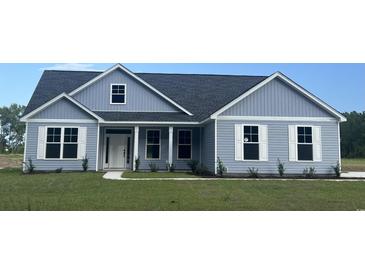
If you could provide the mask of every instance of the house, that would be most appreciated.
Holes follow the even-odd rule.
[[[285,164],[287,174],[301,174],[304,168],[315,167],[317,174],[333,174],[332,166],[341,161],[340,152],[340,123],[346,121],[345,117],[333,108],[279,72],[266,76],[249,76],[186,74],[136,73],[130,71],[119,63],[104,72],[86,71],[44,71],[21,120],[26,123],[25,160],[32,159],[37,170],[53,170],[60,168],[67,170],[81,170],[82,158],[87,157],[89,161],[89,170],[135,169],[135,159],[140,158],[139,170],[149,170],[149,164],[153,163],[163,171],[168,163],[173,163],[177,171],[188,169],[187,162],[192,159],[198,161],[212,172],[216,172],[218,156],[223,162],[229,174],[246,173],[249,167],[258,168],[261,174],[277,174],[277,159]]]

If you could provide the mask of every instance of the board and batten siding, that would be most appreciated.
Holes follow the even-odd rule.
[[[165,99],[151,90],[135,79],[120,70],[115,70],[103,78],[75,94],[73,97],[91,110],[96,111],[113,111],[136,112],[178,112],[179,110]],[[110,94],[111,84],[126,84],[126,104],[110,104]]]
[[[207,167],[209,171],[214,172],[215,166],[215,123],[216,122],[212,121],[208,123],[202,128],[202,148],[201,146],[202,152],[202,164]]]
[[[95,120],[96,119],[67,99],[64,98],[52,104],[43,110],[38,113],[37,113],[30,118],[32,119],[91,119]]]
[[[332,117],[330,114],[288,85],[279,79],[274,79],[230,108],[223,112],[220,116],[270,116],[293,117],[293,116],[300,117]]]
[[[35,170],[46,171],[51,171],[56,169],[61,168],[66,171],[82,171],[82,160],[57,160],[37,159],[38,132],[40,126],[57,127],[76,127],[87,127],[86,149],[86,153],[89,160],[89,170],[94,171],[96,168],[96,159],[97,137],[97,124],[95,123],[76,124],[74,123],[70,124],[66,123],[44,123],[28,122],[27,129],[27,135],[25,156],[25,160],[31,158],[35,166]]]
[[[322,122],[299,122],[277,121],[263,121],[221,120],[217,120],[217,157],[221,158],[228,170],[227,173],[248,173],[248,168],[258,168],[260,174],[277,174],[277,158],[285,164],[286,169],[285,173],[290,174],[302,174],[304,168],[315,167],[317,174],[333,174],[332,166],[335,166],[339,159],[338,134],[338,121]],[[268,161],[235,161],[235,124],[248,124],[267,125],[268,131]],[[289,129],[288,125],[297,125],[320,126],[322,138],[322,161],[318,162],[289,162]]]
[[[139,132],[139,149],[138,149],[140,160],[140,170],[150,170],[149,164],[154,163],[158,166],[159,170],[166,170],[166,163],[168,160],[169,131],[169,127],[140,127]],[[192,127],[174,127],[173,134],[173,161],[176,170],[190,170],[187,164],[188,160],[177,160],[177,131],[180,129],[185,129],[192,130],[192,159],[200,161],[200,131],[198,127],[190,128]],[[158,160],[146,159],[146,131],[150,129],[153,130],[160,130],[161,134],[160,151],[160,159]]]

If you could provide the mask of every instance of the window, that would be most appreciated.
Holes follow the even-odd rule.
[[[297,139],[298,159],[300,161],[313,161],[313,153],[312,132],[312,127],[304,127],[301,126],[297,127]]]
[[[69,159],[70,158],[77,158],[78,137],[78,128],[65,128],[64,131],[64,135],[63,154],[63,158]]]
[[[78,141],[78,128],[61,128],[59,127],[55,128],[47,127],[46,151],[45,158],[48,159],[77,159]]]
[[[60,158],[61,142],[61,128],[47,128],[46,150],[46,154],[45,157],[48,158],[52,159],[56,159]]]
[[[178,137],[177,154],[177,158],[181,160],[187,160],[191,159],[192,149],[192,131],[190,130],[178,130]]]
[[[259,133],[258,126],[244,126],[244,137],[243,141],[244,151],[244,160],[259,160]]]
[[[147,130],[146,133],[146,159],[148,159],[155,160],[160,159],[160,130]]]
[[[124,84],[112,84],[111,87],[111,96],[110,103],[113,104],[125,104],[126,102],[126,85]]]

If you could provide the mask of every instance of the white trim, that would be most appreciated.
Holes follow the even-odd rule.
[[[146,129],[146,133],[145,146],[145,160],[155,161],[160,160],[161,160],[161,129]],[[148,132],[149,131],[159,131],[159,158],[147,158],[147,147],[148,143],[147,145],[148,139],[147,140]],[[156,144],[149,144],[152,145],[158,145]]]
[[[214,162],[214,174],[217,174],[217,119],[214,120],[215,125],[214,125],[215,127],[214,132],[215,146],[214,151],[215,149],[214,153],[215,157]]]
[[[169,132],[168,147],[168,163],[171,165],[173,162],[173,133],[174,129],[171,125],[169,128]]]
[[[67,126],[47,125],[49,126],[45,126],[45,134],[44,159],[41,160],[48,160],[46,161],[53,160],[63,160],[61,161],[67,160],[71,160],[75,161],[76,160],[80,160],[77,155],[76,158],[63,158],[63,147],[65,143],[64,140],[64,129],[67,128],[77,128],[78,130],[78,135],[80,131],[81,126]],[[51,144],[60,144],[60,158],[46,158],[46,151],[47,145],[48,143]],[[60,142],[51,142],[47,142],[48,128],[61,128]],[[80,143],[79,142],[79,134],[78,136],[77,143],[73,142],[66,142],[66,144],[77,144],[77,154],[78,152]]]
[[[295,130],[296,136],[295,135],[296,147],[296,158],[295,162],[296,162],[303,163],[301,162],[308,163],[313,163],[317,161],[314,161],[314,152],[313,135],[313,125],[293,125],[295,126]],[[310,143],[298,143],[298,127],[310,127],[312,132],[312,142]],[[299,144],[306,145],[312,145],[312,160],[299,160],[298,157],[298,146]]]
[[[54,103],[63,98],[65,98],[67,99],[86,112],[92,116],[99,121],[103,121],[103,119],[87,108],[71,97],[65,93],[62,93],[39,107],[29,113],[20,119],[20,121],[25,122],[29,119],[28,118],[34,115],[43,110]]]
[[[290,85],[305,96],[310,99],[317,104],[328,111],[330,113],[331,113],[338,118],[341,122],[345,122],[347,120],[344,116],[321,100],[310,93],[303,88],[298,85],[293,81],[288,78],[280,72],[276,72],[247,91],[240,96],[233,100],[229,103],[211,115],[211,118],[215,118],[220,114],[251,94],[265,85],[271,81],[276,78],[279,78],[284,81],[288,84]]]
[[[331,122],[338,121],[334,118],[324,117],[296,117],[266,116],[218,116],[217,119],[220,120],[237,120],[237,121],[241,120],[245,121],[249,120],[254,121],[302,121],[307,122],[305,121],[312,122]]]
[[[341,151],[341,142],[340,127],[340,122],[338,122],[338,141],[339,159],[340,171],[341,173],[342,167]]]
[[[98,122],[97,131],[97,140],[96,155],[96,167],[95,171],[98,171],[98,167],[99,155],[99,149],[100,143],[99,145],[100,126]]]
[[[262,125],[256,124],[242,124],[242,160],[239,161],[246,162],[266,162],[269,160],[261,160],[260,157],[260,151],[261,147],[260,138],[260,126]],[[258,141],[256,142],[248,142],[246,143],[244,140],[244,127],[247,126],[254,126],[258,128]],[[245,159],[244,156],[244,145],[246,144],[257,144],[259,148],[259,152],[258,156],[259,156],[257,160],[253,159]]]
[[[161,122],[151,121],[103,121],[100,123],[105,124],[136,124],[143,125],[141,124],[162,125],[167,125],[165,124],[172,125],[198,125],[201,123],[197,122],[171,122],[165,121]]]
[[[133,152],[133,170],[134,171],[136,170],[135,161],[139,156],[138,154],[139,138],[139,126],[135,126],[134,129],[134,134],[133,138],[134,143]]]
[[[127,84],[121,83],[111,83],[110,86],[110,104],[113,105],[125,105],[127,101]],[[113,93],[112,92],[112,88],[114,85],[123,86],[124,86],[124,103],[113,103],[112,100]]]
[[[120,64],[117,64],[105,71],[88,82],[76,89],[70,93],[68,94],[71,96],[75,95],[75,94],[94,83],[100,79],[104,77],[115,70],[119,68],[120,69],[152,90],[169,102],[189,115],[191,116],[194,115],[165,95],[149,84],[129,70]]]
[[[27,139],[28,135],[27,137],[28,127],[28,122],[26,122],[25,125],[24,142],[24,148],[23,157],[23,161],[22,168],[23,166],[23,171],[25,171],[26,167],[24,163],[26,162],[26,154],[27,150],[26,152],[27,146]],[[0,134],[1,132],[1,120],[0,122]]]
[[[79,123],[77,124],[84,123],[91,123],[95,124],[99,122],[95,120],[79,119],[28,119],[27,122],[42,123],[64,123],[62,124],[69,123]]]
[[[193,134],[192,129],[178,129],[177,132],[177,144],[176,159],[179,160],[190,160],[192,159],[193,149]],[[179,145],[185,145],[183,144],[179,144],[179,132],[182,131],[190,131],[191,137],[190,135],[191,140],[190,147],[190,158],[179,158]]]

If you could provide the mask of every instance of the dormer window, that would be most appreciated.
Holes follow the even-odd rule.
[[[125,104],[126,102],[126,84],[111,84],[111,88],[110,103],[113,104]]]

